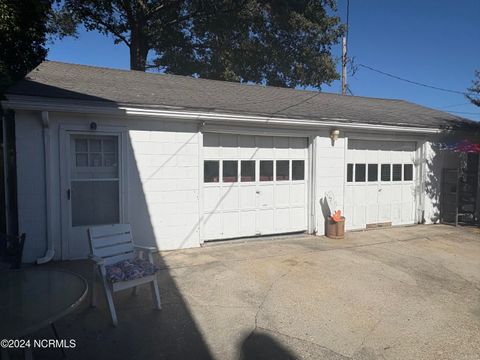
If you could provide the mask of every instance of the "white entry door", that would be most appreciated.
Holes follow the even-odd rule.
[[[206,133],[204,137],[203,232],[203,240],[210,240],[302,231],[307,230],[307,138],[297,138],[217,134]]]
[[[71,259],[86,258],[90,252],[87,234],[87,227],[95,225],[120,223],[121,217],[120,166],[119,161],[120,136],[114,135],[95,135],[66,132],[65,154],[62,154],[63,179],[62,210],[62,249],[67,253],[63,255],[63,259]]]
[[[347,229],[359,229],[369,227],[412,224],[415,220],[415,160],[416,142],[349,140],[346,158],[345,214]]]

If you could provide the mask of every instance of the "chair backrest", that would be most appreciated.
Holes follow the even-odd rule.
[[[88,236],[89,234],[91,252],[93,256],[99,257],[105,259],[105,265],[112,264],[124,260],[131,259],[135,257],[134,247],[131,226],[128,224],[115,224],[111,225],[102,225],[88,228]]]
[[[0,257],[4,260],[11,264],[11,269],[19,269],[21,266],[23,253],[24,243],[27,235],[23,232],[20,236],[16,236],[4,234],[0,234]]]

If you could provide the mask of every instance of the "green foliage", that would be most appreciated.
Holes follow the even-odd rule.
[[[473,104],[477,106],[480,106],[480,70],[476,70],[475,73],[475,77],[476,77],[472,82],[472,87],[467,90],[467,97],[471,102]]]
[[[48,15],[50,11],[50,1],[34,0],[0,0],[0,94],[9,86],[14,82],[20,79],[27,73],[40,63],[45,57],[47,53],[45,47],[47,27]]]
[[[336,0],[114,0],[67,0],[58,2],[59,8],[55,16],[60,34],[73,34],[74,24],[83,24],[87,30],[95,30],[114,37],[116,43],[124,42],[130,49],[131,69],[144,71],[151,67],[171,73],[232,81],[253,82],[286,87],[309,86],[320,88],[321,84],[330,82],[338,77],[330,48],[338,42],[344,30],[338,17],[332,15],[336,10]]]

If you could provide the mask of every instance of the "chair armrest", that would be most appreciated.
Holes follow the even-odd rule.
[[[134,245],[134,249],[137,251],[143,251],[149,253],[153,253],[159,250],[155,247],[143,246]]]
[[[97,265],[104,265],[104,260],[103,258],[91,255],[88,257],[93,261],[97,263]]]

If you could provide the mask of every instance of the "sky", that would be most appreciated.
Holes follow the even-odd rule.
[[[472,84],[475,69],[480,69],[480,0],[404,0],[400,1],[386,0],[350,0],[349,17],[348,55],[354,59],[353,63],[357,65],[357,70],[353,76],[347,76],[349,87],[353,95],[373,97],[402,99],[474,120],[480,121],[480,107],[473,106],[463,95],[454,93],[436,90],[407,83],[372,71],[358,65],[362,64],[405,79],[441,88],[463,92]],[[113,38],[80,29],[78,38],[67,37],[49,44],[48,59],[79,64],[125,69],[129,68],[129,50],[124,44],[114,45]],[[338,14],[345,23],[347,0],[337,0]],[[330,85],[322,86],[322,91],[339,93],[341,89],[340,81],[335,81]],[[341,54],[341,46],[335,46],[332,50],[334,56],[340,58]],[[340,63],[337,70],[341,72]]]

